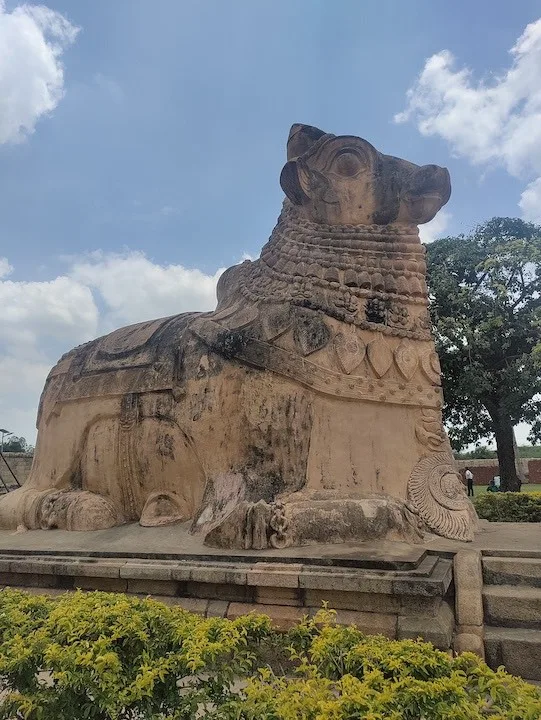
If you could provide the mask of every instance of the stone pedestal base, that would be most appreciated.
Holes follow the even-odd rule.
[[[4,552],[0,557],[0,584],[57,593],[77,588],[149,595],[205,615],[233,618],[253,611],[269,615],[278,628],[284,629],[317,612],[324,603],[336,611],[338,624],[354,624],[368,634],[382,634],[390,638],[423,638],[444,651],[450,648],[454,627],[454,615],[448,600],[452,576],[452,562],[419,548],[404,556],[394,558],[351,554],[349,558],[324,558],[290,557],[287,562],[270,558],[238,556],[231,560],[220,556],[201,558],[180,556],[176,559],[136,559],[127,557],[101,556],[88,557],[81,553],[70,554]]]

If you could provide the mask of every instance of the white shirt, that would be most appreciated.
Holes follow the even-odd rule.
[[[466,470],[465,472],[465,476],[466,480],[473,480],[473,475],[471,471],[470,470]]]

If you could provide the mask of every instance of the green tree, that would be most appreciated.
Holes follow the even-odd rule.
[[[460,452],[455,453],[455,457],[460,460],[475,459],[492,459],[496,457],[496,452],[490,449],[485,445],[481,445],[470,451],[466,452]]]
[[[24,437],[12,436],[4,440],[3,447],[3,452],[29,452],[32,448],[29,446]]]
[[[541,446],[529,446],[521,445],[518,449],[520,458],[541,458]]]
[[[514,424],[523,421],[534,424],[529,440],[541,437],[540,411],[541,373],[541,227],[518,219],[494,218],[475,229],[471,235],[443,238],[427,246],[428,280],[436,343],[442,366],[443,389],[445,398],[444,416],[454,450],[459,450],[467,444],[494,437],[496,444],[503,490],[520,490],[515,459]]]

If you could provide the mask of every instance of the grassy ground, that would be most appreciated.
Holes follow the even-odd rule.
[[[541,492],[541,484],[524,484],[522,487],[522,492]],[[474,496],[486,493],[486,486],[474,486]]]

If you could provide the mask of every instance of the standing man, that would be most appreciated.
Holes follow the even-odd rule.
[[[467,493],[468,497],[471,496],[473,497],[474,493],[473,484],[473,475],[469,467],[466,467],[465,472],[465,477],[467,484]]]

